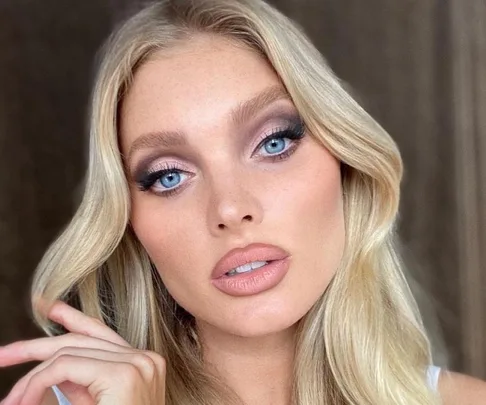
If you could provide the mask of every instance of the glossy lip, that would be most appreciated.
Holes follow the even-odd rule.
[[[212,279],[217,279],[225,276],[227,272],[239,266],[256,261],[267,261],[267,262],[285,259],[290,254],[281,248],[273,245],[258,243],[254,243],[242,248],[232,249],[218,261],[212,273]]]
[[[269,262],[268,264],[252,271],[238,274],[233,276],[224,275],[212,280],[212,284],[222,292],[231,296],[239,297],[255,295],[271,289],[277,286],[284,278],[290,267],[291,256],[287,256],[286,258]]]

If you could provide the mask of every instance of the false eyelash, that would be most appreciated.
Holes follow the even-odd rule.
[[[298,120],[291,123],[286,127],[282,128],[278,128],[274,129],[271,133],[264,136],[262,140],[258,145],[257,149],[265,142],[272,138],[286,138],[294,140],[301,139],[305,134],[305,126],[302,120]]]
[[[140,191],[147,191],[153,186],[156,181],[166,174],[175,171],[182,171],[178,166],[172,163],[164,163],[162,169],[151,172],[145,172],[140,175],[136,182]],[[163,193],[168,193],[171,191],[169,190]]]
[[[274,162],[285,160],[293,154],[301,142],[306,132],[306,126],[301,118],[296,119],[285,128],[276,128],[271,133],[266,135],[259,143],[256,150],[259,150],[263,145],[267,141],[274,138],[286,138],[295,141],[285,151],[275,155],[265,156],[264,159],[268,159]],[[174,171],[185,172],[182,169],[173,163],[164,163],[162,169],[151,172],[144,172],[137,176],[136,183],[140,191],[148,191],[152,188],[156,181],[165,175]],[[154,193],[163,196],[168,197],[176,194],[182,190],[185,186],[179,186],[172,189]]]
[[[268,141],[272,139],[286,138],[294,141],[292,145],[285,151],[279,154],[267,156],[265,156],[265,159],[269,159],[273,161],[278,160],[283,160],[294,152],[296,148],[300,143],[305,134],[306,129],[304,124],[302,120],[291,123],[287,128],[279,128],[275,129],[269,134],[264,136],[255,149],[258,150]]]

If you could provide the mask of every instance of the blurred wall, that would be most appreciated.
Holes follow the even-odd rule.
[[[403,251],[414,287],[431,334],[435,337],[434,356],[438,364],[486,378],[486,300],[482,293],[485,286],[486,237],[486,121],[481,111],[486,111],[486,3],[482,0],[401,0],[394,2],[381,0],[273,0],[274,4],[300,23],[362,105],[383,125],[399,144],[406,165],[400,223]],[[32,272],[46,248],[70,217],[75,207],[73,195],[82,178],[84,169],[86,114],[95,51],[114,23],[135,0],[88,0],[72,2],[49,0],[0,0],[0,344],[40,335],[31,322],[28,307],[28,288]],[[27,365],[0,371],[0,397],[31,365]]]
[[[435,342],[434,353],[436,363],[486,378],[486,299],[483,292],[486,287],[486,149],[486,3],[482,0],[452,0],[448,2],[437,0],[401,0],[393,2],[385,0],[274,0],[275,4],[299,21],[326,57],[336,72],[349,86],[357,98],[398,142],[405,164],[400,226],[403,250],[413,286],[428,328]]]

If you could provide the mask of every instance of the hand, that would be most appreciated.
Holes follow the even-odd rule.
[[[52,385],[57,385],[73,405],[165,405],[165,379],[166,373],[165,360],[157,353],[134,349],[116,333],[101,322],[85,314],[58,300],[48,312],[48,318],[62,325],[71,332],[62,336],[41,338],[27,341],[19,341],[0,348],[0,367],[4,367],[36,360],[42,362],[17,382],[7,397],[2,401],[0,405],[40,405],[45,393]]]

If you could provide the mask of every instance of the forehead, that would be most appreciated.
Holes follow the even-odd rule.
[[[218,36],[199,36],[170,51],[156,54],[136,71],[132,85],[122,104],[120,120],[120,131],[122,145],[127,146],[142,133],[151,132],[164,129],[188,132],[195,127],[202,128],[220,124],[228,118],[229,112],[244,101],[254,96],[267,87],[280,83],[280,79],[268,62],[256,52]]]

